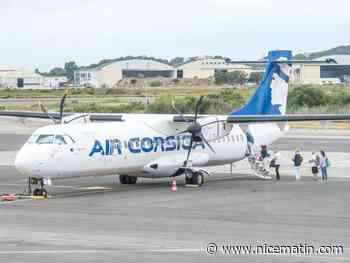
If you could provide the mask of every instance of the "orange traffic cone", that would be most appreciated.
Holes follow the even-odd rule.
[[[173,192],[177,192],[177,186],[175,178],[172,182],[171,191]]]

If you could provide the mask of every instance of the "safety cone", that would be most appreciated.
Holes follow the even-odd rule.
[[[171,192],[172,191],[173,192],[177,192],[177,186],[175,178],[172,182]]]

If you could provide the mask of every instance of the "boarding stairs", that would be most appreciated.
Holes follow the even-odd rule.
[[[267,180],[271,180],[272,178],[269,174],[269,172],[264,166],[263,162],[258,160],[257,159],[255,155],[252,154],[248,156],[248,162],[250,167],[253,172],[254,175],[262,179]]]

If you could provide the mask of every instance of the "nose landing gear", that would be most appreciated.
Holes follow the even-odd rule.
[[[46,198],[48,197],[48,193],[46,189],[44,187],[44,178],[40,178],[30,177],[28,179],[28,186],[27,191],[28,195],[39,196]],[[37,188],[35,188],[32,192],[32,185],[38,185],[41,187]]]

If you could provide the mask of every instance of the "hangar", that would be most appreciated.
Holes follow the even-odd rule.
[[[154,60],[148,59],[133,59],[127,60],[118,61],[102,65],[98,67],[92,68],[82,69],[74,72],[74,82],[75,86],[87,86],[100,87],[104,86],[108,87],[112,87],[124,78],[141,77],[145,78],[156,77],[175,78],[177,77],[177,73],[175,68],[169,65]]]
[[[329,56],[320,57],[314,60],[319,60],[334,59],[338,64],[308,64],[296,66],[294,72],[294,77],[293,82],[296,84],[329,84],[350,83],[350,55],[333,55]]]
[[[41,88],[41,87],[43,83],[43,77],[40,75],[33,72],[29,70],[4,69],[0,69],[0,87],[5,88],[20,88],[37,89]]]
[[[225,59],[219,58],[204,57],[191,61],[187,62],[177,67],[177,72],[178,78],[190,79],[194,78],[201,79],[207,79],[215,76],[215,71],[219,70],[236,71],[244,71],[249,75],[253,70],[249,66],[237,64],[235,65],[227,63]]]

